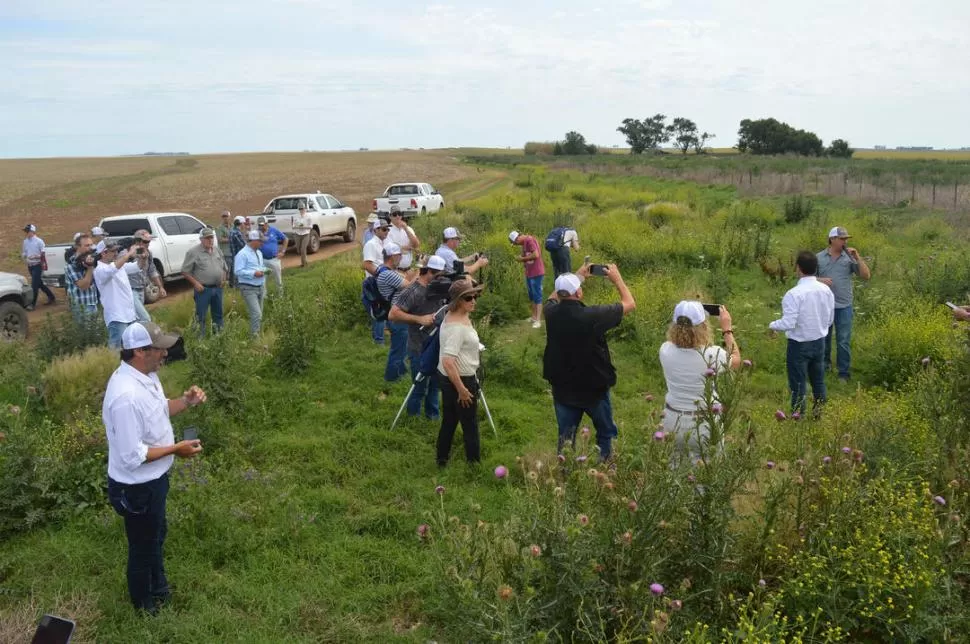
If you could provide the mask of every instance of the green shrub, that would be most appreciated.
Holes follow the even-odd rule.
[[[261,339],[253,340],[248,334],[248,323],[229,317],[222,332],[210,334],[203,339],[192,333],[185,336],[190,381],[204,390],[207,395],[207,404],[201,408],[218,408],[224,413],[237,418],[243,418],[247,414],[245,405],[249,393],[248,388],[252,375],[257,371],[263,360],[260,354]]]
[[[799,194],[786,199],[783,207],[784,219],[787,223],[794,224],[800,223],[810,217],[814,208],[813,202],[810,198],[806,198]]]
[[[107,331],[101,315],[86,315],[78,319],[71,315],[63,315],[53,316],[48,314],[45,321],[37,335],[36,351],[43,360],[48,361],[57,357],[78,352],[92,346],[103,346],[107,344]]]
[[[292,376],[305,372],[312,363],[318,351],[319,339],[311,329],[318,328],[321,317],[322,298],[296,292],[292,287],[276,302],[277,306],[270,321],[276,333],[276,339],[273,345],[273,363],[282,373]]]
[[[65,420],[72,418],[78,411],[86,408],[100,409],[106,385],[111,375],[120,364],[119,352],[103,346],[89,347],[82,353],[78,353],[55,359],[44,373],[44,398],[48,408],[58,419]]]

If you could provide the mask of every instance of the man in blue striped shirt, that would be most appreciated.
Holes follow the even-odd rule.
[[[248,244],[237,253],[234,260],[234,272],[240,292],[245,302],[249,316],[251,334],[256,337],[259,333],[265,296],[265,274],[266,268],[260,248],[262,244],[262,236],[258,230],[253,230],[248,233]]]
[[[402,289],[409,285],[415,277],[413,270],[404,276],[397,270],[402,258],[402,250],[400,246],[386,239],[383,249],[383,256],[384,262],[378,271],[376,278],[379,292],[381,296],[386,302],[391,303]],[[408,326],[406,322],[389,321],[388,326],[390,330],[391,339],[384,379],[389,382],[397,381],[408,372],[406,365]]]

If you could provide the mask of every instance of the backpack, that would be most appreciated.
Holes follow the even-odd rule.
[[[389,269],[385,266],[381,266],[376,273],[365,278],[362,285],[362,302],[366,311],[374,321],[382,321],[387,320],[391,307],[391,302],[385,299],[379,291],[377,279],[382,272]]]
[[[547,251],[554,251],[563,248],[564,244],[564,239],[567,228],[562,225],[551,230],[545,240],[545,247]]]

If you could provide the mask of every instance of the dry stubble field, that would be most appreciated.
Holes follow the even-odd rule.
[[[173,157],[130,157],[18,160],[0,160],[0,245],[7,250],[0,259],[0,270],[22,272],[19,256],[22,225],[29,222],[37,224],[40,236],[49,244],[67,242],[75,231],[91,227],[103,216],[136,212],[167,211],[188,212],[208,222],[216,222],[223,208],[238,214],[256,214],[274,195],[319,190],[337,195],[364,217],[369,212],[370,202],[387,184],[399,181],[428,181],[440,189],[448,202],[496,180],[494,172],[480,173],[475,167],[459,163],[456,150],[410,151],[267,153]]]

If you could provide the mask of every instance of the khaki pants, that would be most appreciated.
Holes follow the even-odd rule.
[[[310,239],[310,234],[305,234],[301,235],[298,235],[297,242],[299,252],[301,260],[301,267],[305,267],[308,263],[307,256],[307,250]]]

